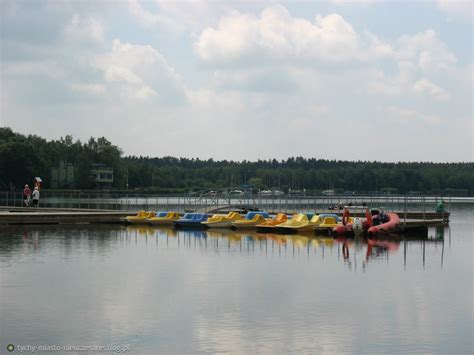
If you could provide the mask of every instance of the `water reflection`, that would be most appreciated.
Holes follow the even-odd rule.
[[[421,256],[423,268],[426,262],[426,247],[441,248],[440,261],[440,266],[443,266],[445,235],[450,235],[449,227],[437,227],[429,230],[427,235],[405,235],[393,234],[381,238],[369,239],[362,237],[347,238],[343,237],[338,238],[292,234],[258,233],[251,231],[234,231],[229,229],[191,230],[176,230],[172,228],[129,226],[124,231],[126,238],[133,238],[137,244],[140,237],[147,243],[148,238],[155,237],[157,246],[159,239],[166,238],[166,247],[170,247],[170,237],[174,239],[171,247],[197,247],[206,251],[236,253],[251,255],[276,256],[285,256],[294,259],[304,256],[308,259],[319,254],[323,260],[327,255],[336,256],[351,270],[356,270],[358,261],[364,271],[369,263],[389,262],[390,255],[399,253],[403,250],[404,267],[407,267],[407,257],[413,248],[420,246],[422,251]]]
[[[394,353],[437,352],[468,353],[472,320],[469,310],[472,303],[472,273],[465,272],[473,264],[468,262],[472,248],[472,222],[464,218],[453,227],[453,249],[449,244],[451,229],[430,230],[427,235],[391,235],[384,239],[337,238],[303,235],[262,234],[246,231],[217,230],[197,231],[168,228],[132,226],[63,226],[13,227],[0,230],[1,337],[17,343],[56,344],[130,343],[132,352],[140,354],[204,352],[271,353],[288,352],[323,353],[329,349],[334,353]]]
[[[428,235],[389,235],[383,238],[369,239],[362,237],[349,238],[339,237],[338,238],[292,234],[256,233],[252,231],[234,231],[229,229],[193,230],[177,230],[171,227],[129,226],[116,226],[100,227],[94,226],[53,228],[46,227],[17,227],[4,230],[4,235],[0,240],[0,257],[6,257],[15,253],[41,253],[49,242],[61,240],[60,247],[66,258],[77,248],[81,248],[85,243],[89,252],[105,255],[108,250],[124,243],[143,244],[147,245],[153,243],[156,247],[167,248],[192,248],[207,252],[235,254],[258,255],[268,257],[291,257],[292,259],[304,257],[308,260],[319,255],[322,260],[329,255],[340,260],[351,270],[357,270],[357,263],[361,264],[364,272],[369,263],[389,262],[392,254],[403,252],[404,267],[406,268],[410,252],[418,245],[421,249],[422,266],[426,264],[426,248],[440,248],[440,266],[443,267],[445,235],[451,236],[449,227],[429,229]],[[65,234],[67,238],[57,239]]]

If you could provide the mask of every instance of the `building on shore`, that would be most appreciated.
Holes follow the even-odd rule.
[[[91,171],[92,180],[93,180],[97,188],[103,189],[107,189],[112,188],[113,183],[114,179],[114,171],[112,167],[107,166],[103,164],[93,164]]]

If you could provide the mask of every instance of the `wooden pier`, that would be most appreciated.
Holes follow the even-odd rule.
[[[101,223],[122,223],[124,217],[136,214],[135,212],[125,211],[86,210],[74,209],[40,208],[36,209],[32,208],[11,208],[0,207],[0,225],[17,225],[50,224],[78,224]]]
[[[95,224],[99,223],[104,224],[114,224],[123,223],[124,217],[134,215],[138,212],[134,211],[89,210],[79,209],[51,208],[42,208],[6,207],[0,207],[0,225],[19,225],[42,224]],[[447,225],[449,224],[449,213],[423,212],[407,212],[409,211],[400,212],[394,211],[400,216],[400,227],[402,231],[411,231],[424,230],[429,227]],[[362,214],[354,213],[353,216],[363,216]],[[333,211],[337,213],[340,211]]]

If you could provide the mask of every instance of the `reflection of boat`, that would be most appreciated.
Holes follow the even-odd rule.
[[[287,215],[282,213],[278,213],[275,218],[270,220],[267,220],[263,223],[257,225],[257,231],[262,232],[267,232],[272,230],[278,225],[287,221]]]
[[[232,230],[227,228],[212,228],[212,229],[205,230],[209,237],[217,238],[222,237],[228,237],[234,234]]]
[[[131,234],[133,233],[136,235],[144,236],[151,235],[154,230],[149,227],[145,225],[135,225],[131,226],[127,226],[126,228],[126,232]]]
[[[379,235],[384,234],[395,231],[399,228],[400,222],[399,216],[395,213],[390,212],[386,214],[388,220],[384,223],[377,225],[373,226],[368,229],[368,233],[372,235],[379,234]]]
[[[385,240],[380,240],[368,239],[368,246],[375,247],[379,247],[387,250],[391,252],[396,252],[399,248],[400,242]]]
[[[167,225],[161,226],[152,225],[138,224],[134,224],[126,227],[126,233],[136,233],[140,235],[164,235],[173,237],[176,236],[177,232],[172,226],[165,226]]]
[[[286,244],[287,240],[287,236],[279,234],[269,233],[267,234],[265,234],[265,236],[266,238],[274,241],[278,244],[283,245],[281,244]]]
[[[291,240],[292,244],[298,246],[307,246],[310,240],[308,236],[300,235],[294,235],[294,234],[288,237],[290,238],[287,239]]]
[[[268,219],[270,215],[266,212],[256,211],[252,211],[247,213],[245,219],[234,221],[231,226],[237,229],[252,229],[256,227],[256,226],[265,222],[267,217]]]
[[[297,233],[306,232],[314,232],[315,223],[318,218],[317,214],[309,220],[307,214],[296,214],[290,219],[283,223],[276,226],[276,230],[280,232],[292,233],[299,232]]]
[[[124,219],[129,223],[134,224],[145,224],[147,223],[147,219],[151,218],[155,216],[155,212],[139,211],[137,215],[133,216],[128,216]]]
[[[379,240],[369,239],[368,242],[366,254],[366,260],[369,260],[369,258],[376,258],[381,256],[387,253],[391,253],[397,251],[399,248],[399,242],[395,242],[386,240]]]
[[[242,216],[237,212],[230,212],[226,215],[220,215],[218,214],[214,215],[208,219],[204,222],[201,222],[212,228],[231,228],[233,222],[238,220],[242,220]]]
[[[181,218],[180,217],[179,213],[175,212],[159,212],[157,215],[151,218],[147,219],[147,222],[151,224],[158,225],[173,225],[174,221],[176,221]]]
[[[335,240],[333,238],[323,237],[321,238],[317,238],[320,244],[322,243],[323,245],[331,247],[335,244]]]
[[[186,237],[192,238],[203,239],[207,238],[208,235],[207,235],[206,231],[200,230],[185,230],[180,232],[183,233],[183,236]]]
[[[185,228],[204,229],[209,227],[207,225],[202,223],[203,222],[208,221],[206,220],[210,217],[208,214],[202,213],[186,213],[182,218],[174,222],[176,228]]]
[[[227,237],[230,242],[236,241],[234,242],[241,241],[242,237],[244,237],[244,235],[242,234],[236,234],[234,233],[227,236]]]

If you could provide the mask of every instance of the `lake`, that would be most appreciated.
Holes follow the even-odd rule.
[[[113,350],[137,354],[178,353],[373,353],[433,353],[467,354],[473,351],[473,255],[474,205],[458,204],[452,207],[450,228],[429,230],[428,237],[414,235],[371,243],[323,237],[291,236],[223,231],[177,231],[172,229],[100,225],[94,226],[36,226],[0,227],[0,352],[4,353],[8,344],[13,344],[17,351],[24,346],[51,346],[57,353],[66,353],[66,346],[113,346]]]

